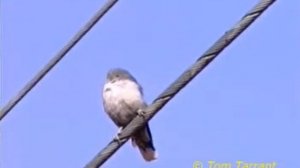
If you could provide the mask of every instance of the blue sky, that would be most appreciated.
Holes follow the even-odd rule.
[[[240,1],[229,1],[120,1],[113,8],[23,100],[1,122],[0,167],[6,168],[65,167],[69,168],[82,167],[113,138],[117,129],[103,111],[101,92],[106,73],[110,68],[119,67],[128,69],[144,87],[145,99],[149,103],[159,94],[188,67],[227,30],[233,26],[258,0]],[[160,156],[157,161],[149,163],[144,162],[137,150],[127,143],[102,166],[113,168],[126,167],[192,167],[193,162],[197,160],[203,162],[206,168],[210,160],[222,163],[227,162],[234,164],[239,160],[247,162],[276,162],[279,167],[300,167],[299,159],[300,97],[299,18],[299,1],[278,1],[272,6],[197,77],[188,85],[153,118],[150,123],[155,145]],[[1,107],[19,91],[78,30],[103,4],[104,0],[84,1],[73,1],[1,0]]]

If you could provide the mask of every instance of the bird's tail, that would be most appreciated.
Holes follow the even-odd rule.
[[[132,138],[132,143],[135,148],[136,146],[139,148],[140,152],[145,160],[147,161],[151,161],[156,159],[157,158],[157,154],[156,154],[152,139],[152,136],[148,124],[146,124],[145,128],[142,129],[135,133]]]

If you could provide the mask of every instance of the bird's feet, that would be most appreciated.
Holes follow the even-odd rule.
[[[119,136],[121,132],[123,129],[123,127],[119,127],[119,128],[115,137],[114,140],[120,143],[120,139]]]
[[[143,109],[138,109],[137,112],[138,115],[144,118],[145,116],[145,111],[141,110]]]

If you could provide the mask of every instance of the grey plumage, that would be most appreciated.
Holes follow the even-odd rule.
[[[137,114],[137,110],[146,106],[147,106],[143,99],[143,92],[142,88],[137,81],[128,71],[123,69],[118,68],[110,70],[107,74],[105,84],[103,88],[103,101],[104,109],[109,116],[118,127],[121,128],[125,127]],[[153,144],[152,137],[148,123],[147,123],[144,128],[138,131],[132,136],[132,140],[133,146],[138,146],[139,150],[146,161],[150,161],[156,159],[155,149]]]

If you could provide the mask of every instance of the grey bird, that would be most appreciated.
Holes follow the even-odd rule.
[[[127,70],[119,68],[115,68],[108,71],[105,84],[103,88],[103,105],[105,111],[112,120],[119,128],[118,134],[138,113],[138,110],[147,106],[144,100],[143,96],[143,92],[142,88],[137,81]],[[141,154],[146,161],[150,161],[155,160],[157,156],[153,142],[152,137],[148,123],[144,127],[138,131],[131,137],[132,143],[134,147],[138,147]]]

